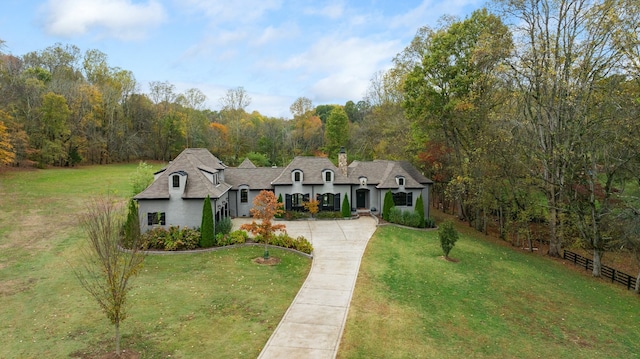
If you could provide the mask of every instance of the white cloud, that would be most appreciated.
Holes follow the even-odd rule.
[[[282,0],[236,0],[232,1],[224,0],[177,0],[178,6],[187,6],[191,9],[198,12],[202,12],[215,23],[248,23],[261,18],[266,12],[279,9],[282,4]]]
[[[294,56],[280,66],[284,69],[292,70],[296,69],[302,72],[301,77],[318,79],[308,88],[314,100],[322,102],[337,98],[343,98],[356,100],[362,97],[369,83],[370,77],[382,67],[387,66],[391,58],[400,50],[401,44],[396,40],[378,41],[374,39],[353,38],[345,39],[338,39],[334,37],[326,37],[314,44],[307,52]]]
[[[270,44],[279,40],[293,38],[299,35],[300,31],[299,27],[294,23],[288,23],[279,27],[269,26],[262,31],[258,37],[251,42],[254,45],[261,46],[265,45]]]
[[[315,7],[309,7],[304,10],[304,13],[308,15],[317,15],[329,18],[334,20],[339,18],[343,16],[344,11],[344,7],[341,2],[337,3],[328,4],[327,6],[319,8]]]
[[[448,15],[457,16],[461,16],[467,13],[470,8],[479,8],[486,0],[444,0],[440,1],[432,0],[424,0],[419,6],[393,18],[389,22],[389,26],[393,28],[404,28],[417,29],[422,26],[427,25],[434,26],[442,16]]]
[[[164,21],[166,17],[164,7],[155,1],[151,0],[145,4],[135,3],[130,0],[49,0],[41,9],[45,28],[48,33],[59,36],[71,37],[85,34],[92,31],[98,31],[102,37],[112,37],[125,40],[142,39],[149,29],[157,26]]]

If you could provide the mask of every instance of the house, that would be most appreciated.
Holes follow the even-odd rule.
[[[168,227],[175,226],[200,227],[202,218],[203,202],[207,195],[211,198],[213,211],[217,221],[229,214],[229,191],[232,186],[225,181],[225,165],[206,149],[189,148],[180,153],[168,166],[154,174],[154,181],[142,192],[133,197],[138,203],[141,229],[142,233],[156,226]]]
[[[203,201],[208,194],[211,199],[216,221],[226,217],[248,217],[255,197],[262,190],[273,191],[276,196],[282,196],[286,210],[303,210],[303,204],[313,198],[318,199],[320,211],[340,211],[344,196],[348,195],[353,211],[377,213],[381,210],[386,192],[391,190],[396,207],[413,211],[417,197],[422,194],[425,216],[429,217],[429,198],[432,182],[408,162],[383,160],[347,162],[347,155],[343,148],[338,155],[338,167],[327,158],[304,156],[295,157],[286,167],[257,167],[247,158],[239,167],[227,167],[206,149],[186,149],[165,168],[154,175],[154,183],[133,198],[138,201],[141,221],[141,228],[143,232],[155,226],[183,226],[196,227],[200,226]]]

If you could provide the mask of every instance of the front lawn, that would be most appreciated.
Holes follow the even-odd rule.
[[[455,263],[443,260],[436,231],[424,232],[388,226],[379,228],[369,243],[362,262],[338,358],[629,358],[637,356],[640,351],[640,297],[630,291],[568,270],[559,262],[534,256],[484,241],[469,234],[463,234],[449,255],[461,261]]]
[[[67,357],[90,358],[112,349],[113,328],[97,305],[80,286],[70,269],[78,261],[84,235],[78,226],[78,215],[83,209],[85,201],[92,196],[108,193],[124,198],[130,194],[129,175],[136,170],[136,164],[38,170],[0,173],[0,324],[0,358],[56,358]],[[277,266],[259,266],[250,260],[262,255],[261,247],[245,247],[198,254],[179,254],[147,257],[141,274],[133,280],[129,316],[122,324],[122,347],[136,350],[145,358],[256,358],[295,296],[309,271],[311,260],[276,248],[270,253],[283,259]]]

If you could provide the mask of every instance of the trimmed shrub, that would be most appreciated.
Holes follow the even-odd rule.
[[[294,239],[286,233],[280,233],[272,238],[269,244],[280,247],[294,249],[307,254],[311,254],[313,248],[311,244],[304,236],[300,236]],[[256,236],[254,239],[255,242],[260,243],[264,243],[264,238],[261,236]]]
[[[310,217],[310,214],[306,212],[292,211],[286,211],[284,214],[284,218],[287,220],[305,219]]]
[[[332,211],[322,211],[315,215],[315,217],[318,219],[334,219],[343,218],[343,216],[342,212]]]
[[[435,220],[431,217],[425,219],[425,228],[434,228],[436,227],[435,222]]]
[[[385,220],[392,223],[402,224],[402,210],[396,207],[391,207],[390,209],[386,211],[387,215],[387,216]]]
[[[225,217],[216,223],[215,229],[216,237],[217,239],[218,234],[222,234],[225,235],[230,233],[233,225],[231,220],[229,217]]]
[[[448,258],[450,251],[454,246],[459,237],[458,233],[455,229],[453,223],[450,221],[444,221],[440,226],[438,231],[438,235],[445,258]]]
[[[211,202],[209,195],[208,194],[204,201],[202,213],[201,226],[200,225],[201,238],[199,243],[200,247],[204,248],[213,247],[216,239],[215,234],[213,214]]]
[[[146,232],[141,236],[142,248],[145,249],[150,249],[171,251],[182,250],[190,250],[198,248],[198,244],[200,239],[200,233],[198,230],[190,228],[181,228],[176,226],[172,226],[167,230],[161,227],[154,228]]]
[[[226,234],[219,233],[216,237],[218,246],[225,246],[237,244],[241,244],[245,243],[248,239],[248,235],[245,231],[241,230],[237,230]]]
[[[389,221],[390,210],[394,207],[393,196],[391,191],[390,190],[386,192],[384,199],[382,216],[384,220]]]
[[[404,211],[394,206],[389,211],[389,217],[388,222],[418,228],[422,228],[420,219],[422,214],[410,210]]]
[[[351,207],[349,201],[348,195],[346,192],[345,195],[344,199],[342,203],[341,211],[342,213],[342,217],[346,218],[351,217]]]
[[[164,246],[165,238],[168,234],[168,231],[161,227],[156,227],[149,230],[141,235],[141,249],[153,249],[164,250]]]

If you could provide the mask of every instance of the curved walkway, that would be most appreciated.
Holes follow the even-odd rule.
[[[286,223],[288,233],[294,237],[303,235],[312,242],[314,249],[314,256],[311,270],[306,280],[274,332],[266,344],[258,358],[262,359],[283,358],[304,358],[333,359],[336,355],[346,320],[350,302],[357,277],[361,259],[369,239],[376,230],[376,221],[370,217],[363,217],[357,220],[311,221],[292,221]]]

